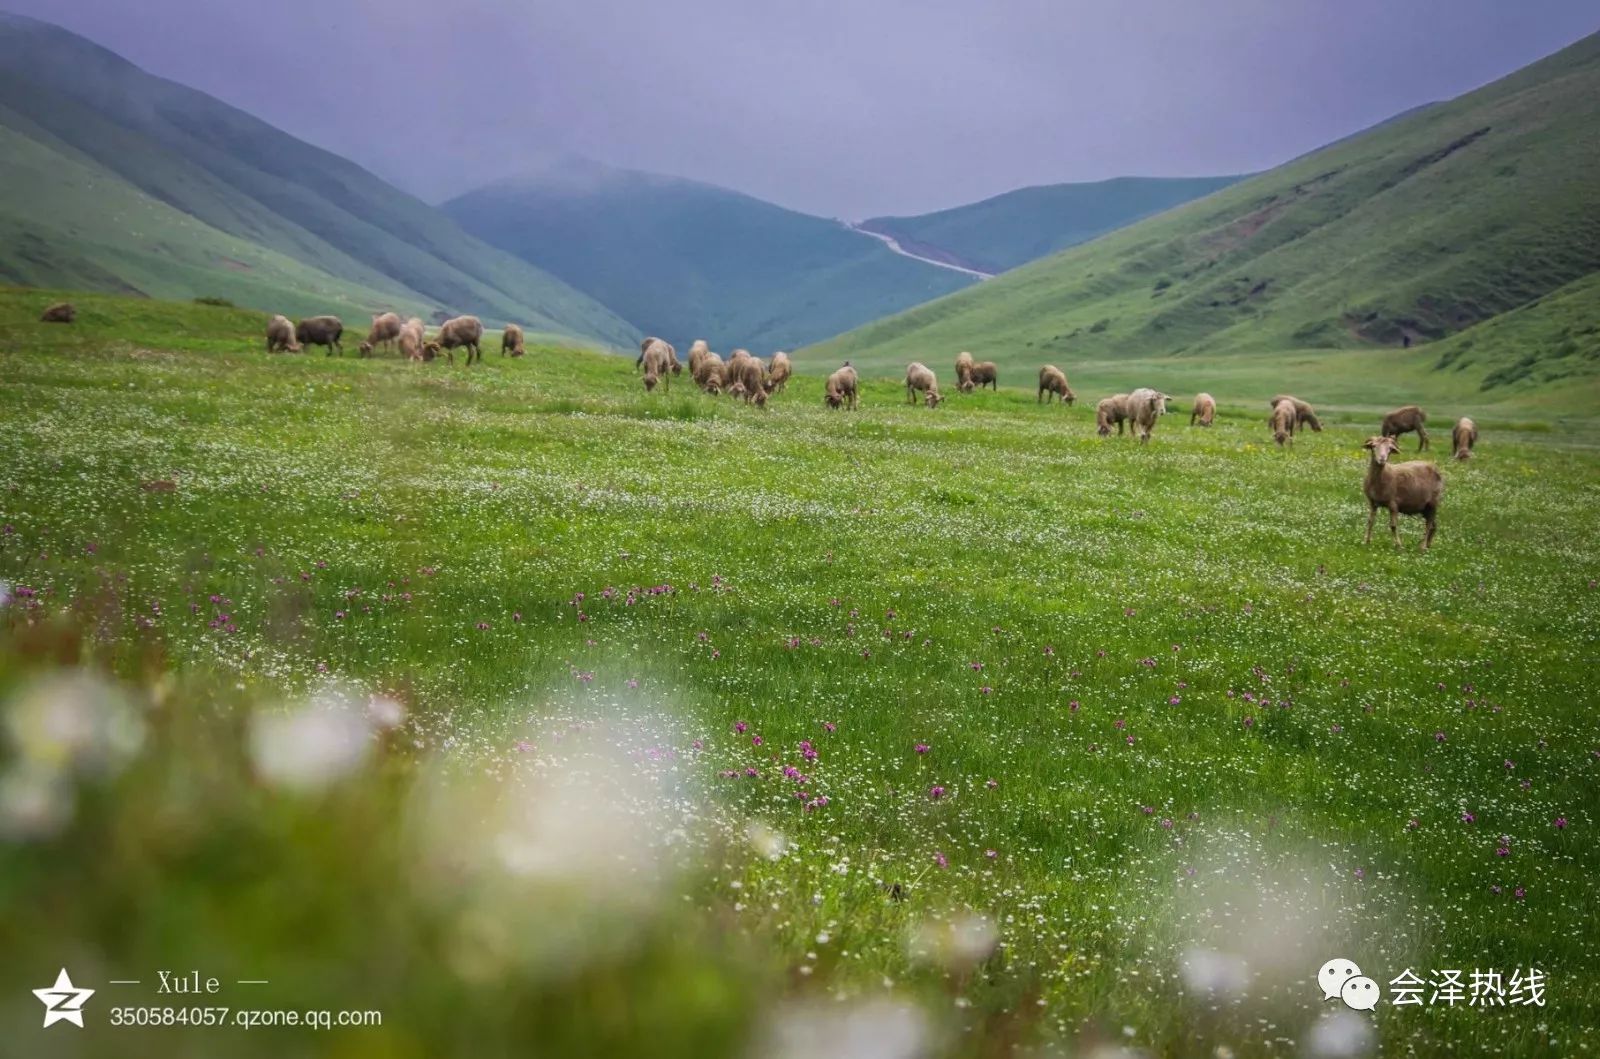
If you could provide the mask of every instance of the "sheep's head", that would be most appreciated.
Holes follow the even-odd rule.
[[[362,341],[359,345],[358,349],[360,354],[363,356],[369,356],[373,350],[373,346],[371,342],[367,341]]]
[[[1075,404],[1075,394],[1070,387],[1067,387],[1062,397],[1066,404],[1071,405]]]
[[[1320,433],[1322,430],[1319,420],[1314,414],[1307,414],[1305,421],[1313,431]]]
[[[671,373],[674,375],[681,375],[682,369],[681,363],[677,361],[673,361],[671,364]]]
[[[842,395],[837,391],[830,388],[825,394],[825,403],[827,407],[837,409],[842,403]]]
[[[1398,443],[1395,438],[1384,436],[1370,437],[1364,444],[1365,449],[1370,450],[1372,462],[1379,465],[1385,464],[1390,454],[1398,451]]]
[[[958,391],[963,394],[972,394],[977,386],[969,374],[965,374],[958,385]]]
[[[942,399],[940,394],[935,389],[930,389],[926,392],[925,399],[926,407],[930,408],[935,408]]]

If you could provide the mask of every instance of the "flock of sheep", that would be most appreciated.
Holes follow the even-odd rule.
[[[462,316],[447,320],[432,339],[427,338],[424,322],[415,316],[403,322],[396,313],[387,312],[373,316],[371,329],[358,348],[359,356],[371,356],[379,347],[397,351],[411,361],[431,361],[442,353],[454,364],[454,348],[465,348],[468,364],[483,360],[480,345],[484,331],[481,321],[475,316]],[[294,323],[282,315],[274,315],[268,323],[266,334],[267,352],[298,352],[310,345],[324,346],[328,355],[343,354],[342,338],[344,326],[339,317],[330,315],[313,316]],[[515,324],[507,324],[502,339],[502,354],[518,357],[525,353],[523,330]]]

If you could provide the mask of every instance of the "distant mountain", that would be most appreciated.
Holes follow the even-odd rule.
[[[563,279],[643,330],[681,344],[702,336],[720,350],[743,346],[762,353],[812,342],[971,284],[975,278],[896,255],[878,240],[851,231],[838,222],[795,212],[727,189],[688,180],[608,167],[588,160],[568,159],[538,174],[492,184],[449,201],[440,207],[466,230]]]
[[[632,346],[637,330],[591,299],[531,265],[470,236],[440,212],[330,152],[313,147],[205,94],[153,76],[82,37],[38,20],[0,13],[0,282],[135,292],[168,299],[217,294],[245,305],[300,314],[329,309],[358,313],[391,307],[423,312],[475,313],[492,323],[511,320],[537,331],[572,335],[610,346]]]
[[[1551,385],[1578,375],[1600,377],[1600,283],[1600,33],[1536,63],[1447,103],[1430,105],[1185,205],[804,351],[800,362],[824,367],[848,356],[865,369],[891,371],[912,355],[943,358],[963,349],[1021,367],[1050,361],[1245,352],[1337,357],[1339,350],[1388,346],[1409,364],[1489,389]]]
[[[999,273],[1056,252],[1238,182],[1241,176],[1184,178],[1125,177],[1090,183],[1067,183],[1023,188],[967,205],[917,216],[872,218],[859,224],[860,228],[892,237],[907,251],[986,272]]]

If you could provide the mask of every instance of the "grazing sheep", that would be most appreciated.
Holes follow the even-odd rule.
[[[912,362],[907,368],[905,381],[908,403],[916,404],[918,392],[923,394],[926,405],[930,409],[936,407],[942,398],[938,392],[936,376],[933,371],[919,362]]]
[[[1425,429],[1426,413],[1418,405],[1407,405],[1392,411],[1383,417],[1380,429],[1380,435],[1397,439],[1402,433],[1415,431],[1420,439],[1418,451],[1429,448],[1428,434]]]
[[[1311,405],[1305,401],[1291,395],[1276,395],[1269,403],[1269,409],[1275,409],[1279,402],[1287,400],[1293,404],[1295,411],[1295,424],[1296,432],[1303,427],[1309,426],[1313,432],[1322,432],[1320,422]]]
[[[1462,417],[1456,423],[1452,432],[1452,444],[1454,451],[1454,458],[1460,460],[1470,459],[1477,437],[1477,429],[1474,421],[1468,417]]]
[[[504,329],[502,338],[501,353],[503,357],[508,355],[514,358],[523,356],[526,352],[524,332],[520,326],[513,323],[507,323]]]
[[[705,339],[696,339],[691,345],[688,355],[688,367],[692,378],[696,375],[700,364],[710,353],[709,347]]]
[[[467,362],[470,366],[474,361],[481,363],[482,357],[480,344],[484,329],[480,320],[474,316],[466,315],[447,320],[441,327],[433,343],[447,352],[459,347],[464,347],[467,351]],[[453,364],[453,352],[450,359]]]
[[[1128,417],[1139,433],[1141,444],[1148,443],[1157,418],[1167,413],[1167,403],[1171,400],[1170,396],[1151,388],[1138,388],[1128,395],[1127,402]]]
[[[1393,436],[1382,435],[1368,438],[1364,446],[1371,454],[1363,491],[1369,502],[1369,516],[1364,544],[1370,544],[1376,513],[1381,506],[1389,511],[1391,531],[1396,548],[1400,547],[1397,516],[1419,514],[1425,518],[1426,528],[1421,547],[1424,552],[1429,548],[1437,528],[1437,512],[1444,489],[1443,477],[1434,465],[1423,460],[1394,464],[1388,462],[1389,456],[1399,450],[1398,441]]]
[[[997,378],[998,372],[997,365],[991,361],[985,361],[974,364],[969,380],[975,388],[981,390],[986,386],[997,391]]]
[[[858,376],[855,370],[848,362],[828,377],[825,384],[825,402],[828,407],[837,409],[844,405],[853,411],[857,405]]]
[[[973,392],[975,386],[971,378],[975,365],[975,360],[970,352],[963,351],[958,356],[955,363],[955,371],[958,392],[965,394]]]
[[[730,361],[728,378],[730,382],[729,391],[730,395],[741,396],[747,403],[756,402],[764,407],[767,397],[767,386],[764,378],[765,370],[761,362],[755,357],[747,355],[743,357],[737,357]]]
[[[267,352],[299,352],[302,348],[295,338],[295,327],[285,316],[279,314],[272,317],[267,326],[266,333],[266,344]]]
[[[397,339],[398,348],[401,356],[410,361],[420,361],[424,359],[424,331],[420,320],[410,321],[403,325]]]
[[[643,367],[646,352],[651,344],[662,340],[654,336],[648,336],[641,340],[639,348],[639,355],[636,359],[635,366],[635,371],[639,370]]]
[[[1123,435],[1123,423],[1131,418],[1128,409],[1129,394],[1117,394],[1100,400],[1096,407],[1096,415],[1097,433],[1102,437],[1109,436],[1111,426],[1115,425],[1119,436]]]
[[[694,381],[702,390],[711,395],[720,393],[724,383],[724,363],[718,354],[707,351],[700,359],[697,366],[691,368],[691,374]]]
[[[786,387],[786,383],[792,372],[792,366],[789,356],[784,351],[778,351],[772,355],[768,367],[766,384],[769,393],[782,392]]]
[[[660,340],[653,340],[642,355],[644,372],[644,382],[647,392],[653,390],[658,380],[662,380],[665,392],[670,392],[670,378],[672,362],[668,352],[669,348],[668,344]]]
[[[372,316],[372,326],[364,343],[365,351],[364,355],[370,355],[373,349],[386,345],[392,350],[402,325],[400,318],[392,311]]]
[[[323,315],[308,318],[300,321],[295,327],[295,339],[301,346],[322,345],[326,348],[326,355],[331,356],[336,350],[342,357],[342,345],[340,341],[343,329],[342,322],[337,316]]]
[[[1209,427],[1213,425],[1216,409],[1215,399],[1208,393],[1201,392],[1197,395],[1191,413],[1190,427],[1197,424],[1204,427]]]
[[[69,324],[75,322],[76,308],[71,302],[60,302],[51,305],[45,309],[40,318],[41,322],[64,323]]]
[[[1052,365],[1046,365],[1040,369],[1039,375],[1037,404],[1040,400],[1048,404],[1058,395],[1064,404],[1071,405],[1075,400],[1075,395],[1068,383],[1067,377],[1060,369]]]
[[[1275,406],[1269,419],[1269,424],[1275,441],[1281,448],[1287,444],[1291,446],[1296,423],[1296,411],[1292,401],[1285,397]]]

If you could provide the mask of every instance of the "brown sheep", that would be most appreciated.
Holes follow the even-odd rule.
[[[787,380],[792,375],[792,366],[789,356],[784,351],[778,351],[772,355],[768,367],[766,384],[769,393],[782,392],[786,387]]]
[[[858,378],[855,370],[848,362],[828,377],[825,384],[825,403],[829,408],[838,409],[843,405],[854,411],[857,405]]]
[[[1468,417],[1461,417],[1455,425],[1452,432],[1452,443],[1454,451],[1454,458],[1460,460],[1470,459],[1478,434],[1474,420]]]
[[[470,366],[474,361],[481,363],[482,357],[480,342],[484,331],[481,321],[476,316],[466,315],[447,320],[441,327],[439,333],[432,344],[449,353],[451,362],[453,364],[453,348],[464,347],[467,351],[467,362]]]
[[[644,382],[647,392],[653,390],[658,380],[662,381],[665,392],[670,392],[670,378],[672,361],[669,356],[667,343],[654,339],[642,354],[644,371]]]
[[[372,316],[372,325],[364,343],[365,355],[369,355],[375,348],[386,345],[392,349],[401,329],[402,324],[399,316],[391,311]]]
[[[923,394],[926,407],[935,409],[942,398],[938,391],[935,373],[920,362],[912,362],[907,368],[905,381],[908,403],[915,405],[918,392]]]
[[[1398,515],[1421,514],[1427,524],[1421,547],[1424,552],[1429,548],[1437,528],[1437,513],[1444,489],[1443,477],[1434,465],[1425,461],[1416,461],[1394,464],[1388,462],[1389,456],[1399,450],[1398,442],[1393,436],[1379,435],[1368,439],[1363,446],[1370,452],[1369,468],[1364,483],[1364,492],[1369,504],[1369,516],[1364,543],[1370,544],[1376,513],[1381,506],[1389,511],[1391,531],[1396,548],[1400,547],[1398,532]]]
[[[1296,432],[1303,427],[1309,426],[1313,432],[1322,432],[1320,421],[1309,403],[1291,395],[1276,395],[1269,403],[1269,409],[1274,409],[1280,401],[1289,400],[1294,406],[1296,418],[1295,423]]]
[[[1296,422],[1296,414],[1294,404],[1286,397],[1275,406],[1269,419],[1269,424],[1275,441],[1281,448],[1287,444],[1291,446]]]
[[[1052,402],[1058,394],[1064,404],[1071,405],[1075,400],[1075,395],[1068,383],[1067,377],[1060,369],[1052,365],[1046,365],[1040,369],[1037,401]]]
[[[294,325],[284,316],[280,314],[272,317],[267,325],[266,336],[266,352],[299,352],[302,348],[295,338]]]
[[[1170,396],[1151,388],[1138,388],[1128,395],[1127,402],[1128,417],[1139,434],[1141,444],[1148,443],[1155,424],[1158,418],[1167,413],[1167,403],[1171,400]]]
[[[1407,432],[1416,432],[1420,439],[1418,451],[1429,448],[1428,434],[1425,429],[1426,412],[1417,405],[1407,405],[1392,411],[1383,417],[1380,428],[1380,436],[1397,438]]]
[[[708,394],[715,395],[721,392],[724,382],[724,364],[721,357],[715,353],[707,351],[700,359],[697,367],[691,369],[692,378],[699,387]]]
[[[502,357],[509,355],[514,358],[526,355],[524,330],[518,325],[513,323],[507,323],[504,329],[502,337],[501,353]]]
[[[1117,394],[1100,400],[1096,407],[1096,415],[1097,433],[1102,437],[1109,436],[1111,426],[1115,425],[1119,436],[1123,435],[1123,423],[1131,418],[1128,409],[1129,394]]]
[[[340,341],[343,329],[342,323],[338,317],[330,315],[323,315],[308,318],[300,321],[295,327],[295,339],[301,346],[322,345],[326,348],[326,355],[331,356],[336,350],[342,357],[342,345]]]
[[[727,377],[730,383],[729,390],[730,395],[742,397],[746,403],[754,402],[764,407],[767,397],[767,386],[764,378],[765,370],[761,362],[755,357],[747,355],[743,357],[737,357],[729,362]]]
[[[1201,392],[1196,398],[1191,413],[1190,427],[1197,425],[1205,427],[1213,426],[1216,410],[1215,399],[1208,393]]]
[[[955,371],[958,392],[965,394],[973,391],[975,386],[971,378],[975,364],[975,360],[970,352],[963,351],[957,356],[955,364]]]
[[[981,389],[986,386],[997,391],[997,366],[993,361],[977,362],[973,367],[969,380],[975,388]]]
[[[397,342],[400,355],[410,361],[421,361],[424,357],[424,330],[422,322],[414,318],[403,325],[397,337]]]
[[[75,322],[76,312],[75,306],[69,302],[60,302],[51,305],[44,310],[40,318],[41,322],[64,323],[70,324]]]
[[[688,355],[688,367],[692,378],[696,375],[700,364],[710,353],[709,347],[705,339],[696,339],[691,345]]]
[[[639,348],[639,355],[636,359],[635,366],[636,371],[642,368],[644,364],[646,352],[651,344],[662,340],[654,336],[647,336],[641,340]]]

